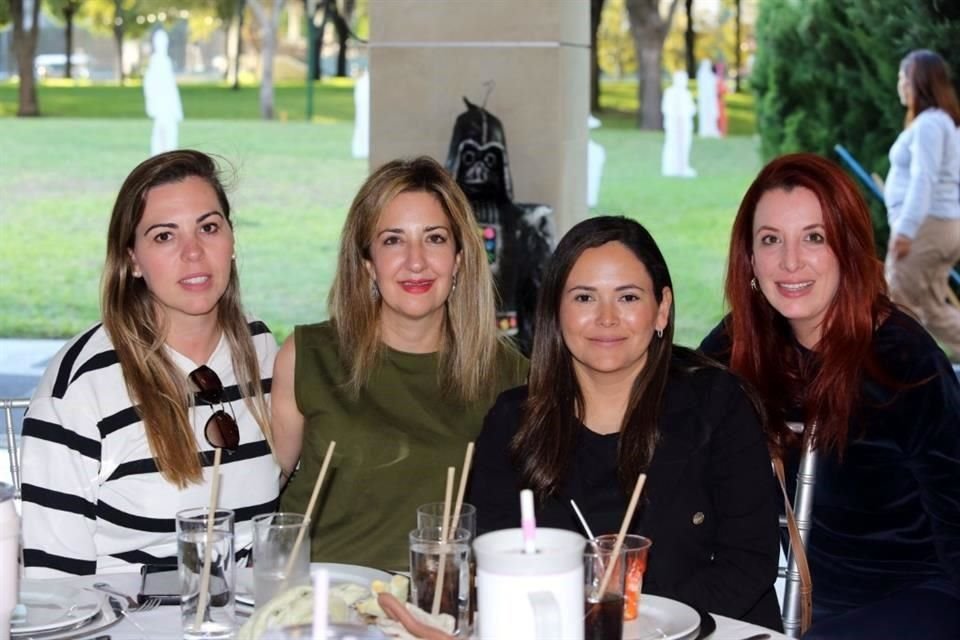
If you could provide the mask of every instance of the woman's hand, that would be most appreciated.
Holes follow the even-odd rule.
[[[898,234],[891,239],[888,248],[888,252],[896,261],[906,257],[910,252],[912,245],[912,239],[902,234]]]

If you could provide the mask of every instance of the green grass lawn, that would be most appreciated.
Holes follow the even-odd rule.
[[[82,117],[0,118],[0,324],[0,337],[69,337],[98,319],[98,283],[103,260],[106,225],[116,192],[128,171],[146,156],[151,123],[142,115],[139,88],[95,87],[74,89],[43,87],[40,106],[48,113],[72,113]],[[350,200],[367,173],[366,162],[350,158],[352,95],[348,87],[326,84],[317,90],[315,123],[303,122],[303,87],[287,87],[278,94],[278,110],[287,109],[288,121],[243,120],[251,102],[256,114],[256,93],[247,96],[217,87],[183,87],[185,110],[190,111],[192,95],[217,119],[190,118],[181,126],[180,144],[219,154],[233,165],[235,182],[231,195],[235,210],[240,271],[247,310],[265,319],[281,338],[295,325],[325,318],[325,301],[333,273],[338,236]],[[605,126],[590,135],[608,151],[598,213],[619,213],[637,218],[653,232],[672,269],[677,304],[678,342],[694,345],[723,313],[721,286],[729,228],[741,195],[760,166],[754,138],[747,136],[695,141],[691,161],[701,176],[694,180],[661,178],[659,171],[662,134],[612,126]],[[15,88],[0,84],[0,111],[15,99]],[[112,98],[102,111],[117,116],[97,119],[94,102]]]
[[[139,82],[130,81],[124,86],[82,83],[61,80],[41,84],[38,89],[38,99],[42,116],[81,118],[145,118],[143,90]],[[259,119],[259,87],[244,86],[235,91],[225,85],[213,84],[183,84],[179,87],[186,119]],[[353,81],[349,79],[331,79],[314,85],[314,120],[321,123],[338,122],[353,122]],[[277,85],[275,89],[275,111],[279,120],[305,120],[306,90],[303,83]],[[0,82],[0,117],[16,115],[18,102],[17,84]]]

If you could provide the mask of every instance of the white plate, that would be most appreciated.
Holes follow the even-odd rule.
[[[642,593],[640,597],[640,606],[637,619],[624,623],[624,640],[677,640],[684,639],[695,634],[699,627],[700,617],[692,607],[671,599]]]
[[[93,637],[96,633],[105,629],[116,623],[120,618],[108,604],[106,595],[93,594],[101,599],[101,608],[100,613],[87,621],[79,628],[48,632],[36,637],[36,640],[73,640],[79,637]],[[14,635],[13,639],[19,639],[23,637],[19,635]]]
[[[346,583],[354,583],[368,588],[373,580],[381,580],[386,582],[390,581],[390,575],[383,571],[363,566],[333,563],[312,563],[311,568],[325,568],[328,572],[331,585]],[[253,568],[238,568],[236,575],[236,592],[235,599],[238,604],[250,606],[254,606]]]
[[[22,636],[65,629],[74,629],[82,626],[104,609],[105,600],[98,595],[82,589],[44,580],[25,580],[21,583],[19,601],[26,607],[26,618],[13,621],[11,636]]]

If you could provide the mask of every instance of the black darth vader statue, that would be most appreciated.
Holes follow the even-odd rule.
[[[486,110],[464,98],[467,109],[456,119],[446,165],[471,202],[482,236],[499,295],[497,322],[501,333],[512,336],[522,351],[528,355],[532,346],[534,315],[537,295],[544,267],[552,249],[554,239],[551,207],[544,205],[514,203],[511,177],[504,130],[500,120]]]

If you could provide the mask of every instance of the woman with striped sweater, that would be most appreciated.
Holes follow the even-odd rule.
[[[222,447],[220,507],[236,510],[237,549],[250,540],[250,517],[274,510],[279,488],[279,469],[271,451],[267,401],[276,344],[265,324],[245,316],[241,305],[230,208],[215,161],[201,152],[182,150],[154,156],[134,169],[122,186],[110,221],[101,290],[102,321],[68,342],[51,362],[36,391],[24,421],[22,456],[23,476],[23,545],[28,578],[131,570],[144,563],[176,563],[175,513],[181,509],[208,505],[214,449]]]

